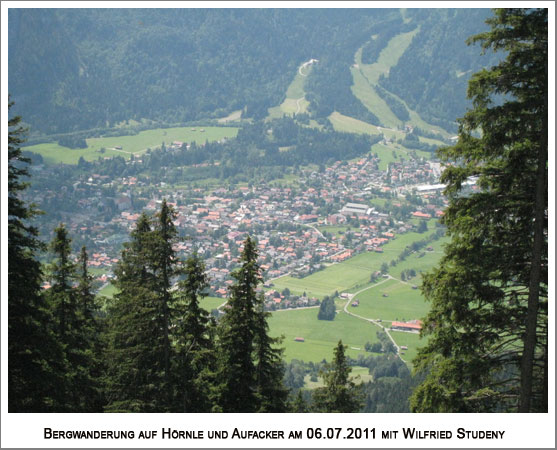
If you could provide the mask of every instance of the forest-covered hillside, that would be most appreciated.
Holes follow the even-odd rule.
[[[348,9],[9,9],[9,89],[17,111],[31,127],[31,132],[48,134],[111,126],[125,120],[149,119],[168,124],[224,116],[235,110],[243,110],[245,117],[263,118],[269,107],[280,103],[298,67],[311,58],[320,60],[309,76],[306,90],[313,118],[325,117],[334,111],[377,124],[376,116],[351,93],[352,79],[350,69],[356,52],[363,47],[365,63],[373,62],[390,37],[415,28],[420,28],[407,51],[381,84],[429,120],[453,120],[465,112],[463,90],[470,75],[491,59],[479,56],[478,48],[466,53],[465,37],[486,29],[487,9],[445,10]]]

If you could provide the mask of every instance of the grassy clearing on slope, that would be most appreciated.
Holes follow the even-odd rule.
[[[219,123],[227,123],[227,122],[240,120],[242,115],[242,110],[236,110],[238,111],[234,111],[227,116],[219,119],[218,120]]]
[[[377,327],[365,321],[350,316],[340,311],[334,321],[317,320],[318,308],[274,312],[269,319],[270,335],[275,336],[285,335],[281,346],[285,348],[284,359],[288,361],[295,359],[318,362],[324,359],[330,362],[333,356],[333,351],[340,339],[348,347],[346,354],[356,359],[358,354],[365,354],[365,342],[375,343]],[[295,337],[303,337],[306,342],[294,342]]]
[[[280,109],[284,114],[282,115],[292,115],[306,112],[309,105],[309,102],[304,98],[300,99],[288,98],[280,105]]]
[[[343,115],[335,111],[328,118],[336,131],[375,135],[381,133],[376,126],[367,123],[351,117]]]
[[[201,144],[207,141],[212,142],[225,138],[231,138],[237,135],[238,128],[230,127],[180,127],[176,128],[162,128],[142,131],[136,135],[86,139],[88,149],[69,149],[53,143],[40,144],[26,147],[23,149],[42,155],[46,162],[50,164],[60,163],[71,164],[76,164],[81,156],[85,159],[91,161],[100,157],[121,156],[128,159],[132,153],[136,155],[142,154],[148,148],[160,147],[163,141],[168,146],[174,141],[178,141],[190,143],[194,142]],[[106,148],[105,153],[100,153],[100,148]],[[123,148],[120,150],[112,150],[117,146]]]
[[[362,48],[355,53],[355,62],[357,66],[352,68],[353,82],[352,91],[357,98],[372,112],[376,115],[383,124],[389,127],[397,127],[402,123],[394,114],[383,100],[379,97],[374,88],[378,83],[379,77],[382,75],[388,76],[391,68],[397,64],[399,59],[407,49],[418,30],[418,29],[395,36],[391,39],[386,47],[381,52],[379,56],[378,61],[372,64],[362,64],[361,59]],[[447,137],[448,135],[446,131],[439,127],[431,125],[422,119],[419,114],[412,110],[406,105],[410,114],[410,120],[406,121],[425,130],[439,132],[442,136]],[[400,101],[405,102],[395,95]]]
[[[411,159],[411,155],[415,153],[418,157],[422,157],[427,159],[431,159],[432,153],[420,150],[410,150],[398,144],[392,144],[386,145],[378,143],[371,146],[371,151],[377,154],[380,159],[379,166],[379,170],[387,170],[389,163],[394,162],[398,162],[402,158],[407,160]]]
[[[395,128],[404,124],[402,123],[390,109],[384,100],[378,95],[373,87],[372,87],[359,68],[351,67],[351,71],[353,79],[353,85],[351,86],[351,90],[355,97],[359,99],[369,111],[371,111],[381,122],[385,126]]]
[[[361,64],[361,60],[357,62],[363,74],[367,79],[371,85],[376,85],[381,75],[388,76],[390,68],[395,66],[400,58],[409,46],[413,38],[419,30],[417,27],[415,30],[397,35],[390,40],[388,44],[380,53],[377,62],[370,64]]]
[[[293,80],[289,86],[286,92],[286,97],[295,99],[303,97],[305,94],[304,86],[307,76],[311,71],[311,66],[307,67],[309,68],[304,69],[304,76],[300,75],[299,71],[297,71],[295,76]]]
[[[353,83],[351,89],[353,93],[364,105],[370,111],[377,116],[380,121],[387,127],[395,128],[404,124],[391,110],[384,100],[378,95],[374,88],[377,84],[380,76],[383,75],[388,76],[391,67],[397,64],[399,59],[410,44],[413,37],[417,33],[417,28],[416,30],[398,35],[391,39],[385,49],[383,49],[379,56],[378,61],[372,64],[362,64],[361,57],[362,49],[360,48],[355,55],[355,66],[351,68]]]

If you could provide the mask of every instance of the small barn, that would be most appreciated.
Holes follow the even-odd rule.
[[[305,339],[302,337],[295,337],[294,341],[297,342],[305,342]]]

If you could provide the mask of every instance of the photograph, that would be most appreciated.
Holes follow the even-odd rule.
[[[2,444],[53,447],[105,446],[296,447],[511,447],[525,444],[514,437],[544,427],[532,443],[555,445],[554,300],[554,182],[555,124],[554,2],[487,2],[488,8],[476,2],[387,2],[312,3],[284,2],[28,2],[2,1],[2,137],[9,143],[2,159],[2,428]]]

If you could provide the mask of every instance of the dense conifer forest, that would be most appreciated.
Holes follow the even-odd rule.
[[[464,42],[467,37],[486,29],[484,22],[489,14],[489,9],[441,10],[353,9],[152,9],[115,9],[109,14],[93,9],[10,9],[9,14],[9,67],[10,89],[17,113],[32,126],[31,133],[48,134],[111,127],[123,121],[148,119],[161,123],[182,123],[195,120],[223,117],[236,110],[242,110],[244,117],[259,119],[267,116],[267,109],[282,102],[286,89],[301,63],[313,58],[320,61],[306,83],[312,117],[324,119],[334,111],[379,125],[381,121],[351,93],[352,77],[350,71],[356,52],[362,47],[363,63],[374,63],[392,36],[406,31],[419,30],[407,51],[382,84],[429,120],[448,125],[464,114],[466,83],[472,73],[492,63],[494,58],[480,55],[477,48],[467,47]]]

